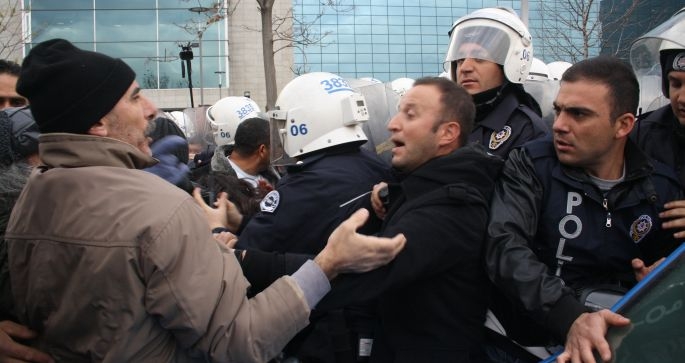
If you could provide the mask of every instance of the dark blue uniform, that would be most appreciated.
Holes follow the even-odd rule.
[[[642,116],[631,133],[631,137],[644,151],[649,156],[672,167],[678,176],[682,185],[685,186],[685,128],[674,115],[670,104]]]
[[[497,96],[502,98],[489,101],[497,104],[490,111],[484,111],[488,105],[479,105],[477,109],[476,122],[473,130],[469,137],[469,142],[477,142],[482,144],[490,154],[494,154],[506,159],[510,151],[531,140],[544,136],[548,133],[548,129],[537,112],[528,105],[520,101],[517,92],[526,92],[517,88],[518,85],[509,84],[502,89],[502,94]]]
[[[513,152],[506,163],[491,203],[491,213],[486,252],[486,262],[491,278],[504,293],[517,303],[511,304],[501,299],[495,299],[499,304],[492,309],[504,324],[508,334],[524,345],[543,345],[550,334],[562,342],[573,321],[586,309],[577,298],[583,289],[601,284],[629,287],[636,282],[630,260],[641,257],[648,266],[673,251],[680,243],[673,238],[672,232],[661,228],[662,222],[658,215],[666,201],[682,198],[682,191],[672,170],[665,165],[650,161],[634,143],[628,141],[625,151],[625,179],[603,194],[583,170],[562,165],[556,156],[552,141],[544,139],[534,141]],[[503,309],[524,306],[528,314],[518,311],[507,315]],[[530,317],[547,329],[533,329],[534,324]]]
[[[370,192],[375,184],[390,179],[390,167],[374,154],[355,146],[342,146],[306,157],[295,165],[288,168],[287,175],[278,182],[276,189],[264,198],[261,204],[261,211],[254,216],[239,234],[238,249],[247,247],[267,251],[317,254],[324,247],[331,232],[356,210],[364,206],[370,207]],[[366,230],[362,232],[376,232]]]

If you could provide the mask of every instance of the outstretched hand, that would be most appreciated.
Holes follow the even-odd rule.
[[[220,193],[214,205],[217,208],[213,208],[206,203],[202,197],[199,187],[193,190],[193,196],[196,202],[204,211],[208,221],[210,229],[221,227],[229,229],[231,232],[235,233],[238,229],[242,221],[243,217],[235,205],[235,204],[228,200],[228,195],[224,192]]]
[[[340,273],[353,272],[365,272],[389,263],[403,249],[406,242],[404,235],[399,234],[391,238],[379,237],[363,235],[356,232],[365,222],[369,216],[369,212],[365,209],[360,209],[353,214],[332,232],[324,249],[316,256],[315,261],[322,269],[330,280]]]
[[[610,346],[605,337],[609,326],[625,326],[630,324],[630,320],[620,315],[605,309],[597,312],[581,314],[573,323],[568,333],[564,352],[557,359],[558,363],[572,362],[573,363],[596,363],[593,351],[597,351],[603,361],[609,361],[612,355]]]
[[[665,260],[665,257],[663,257],[657,261],[653,264],[649,266],[646,266],[643,260],[637,258],[632,260],[631,263],[636,279],[639,282],[655,269],[655,268]]]
[[[36,333],[25,326],[9,321],[0,321],[0,362],[5,363],[31,362],[42,363],[51,363],[55,361],[46,354],[33,348],[25,346],[14,341],[13,338],[26,339],[31,339],[36,337]]]
[[[679,239],[685,238],[685,200],[678,200],[669,202],[664,205],[665,210],[658,215],[663,220],[668,220],[662,224],[662,228],[674,230],[674,238]]]

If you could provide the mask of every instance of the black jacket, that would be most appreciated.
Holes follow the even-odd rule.
[[[631,137],[644,151],[649,156],[672,167],[676,172],[682,185],[685,185],[685,127],[683,127],[673,113],[671,106],[667,105],[642,116],[631,133]]]
[[[625,146],[626,173],[624,181],[614,186],[605,196],[582,170],[560,165],[550,139],[532,141],[510,154],[493,194],[486,249],[486,262],[490,278],[513,303],[496,301],[493,310],[504,324],[510,336],[525,345],[545,344],[550,336],[560,343],[564,340],[572,322],[587,309],[576,299],[581,288],[603,283],[618,284],[628,287],[635,283],[630,260],[639,257],[649,264],[670,253],[678,244],[670,231],[663,230],[658,214],[667,200],[679,199],[682,194],[679,184],[671,170],[661,163],[651,162],[631,141]],[[536,334],[535,324],[545,327],[546,331]],[[505,312],[519,316],[501,316]],[[506,304],[512,309],[503,309]]]
[[[380,329],[373,344],[371,362],[479,362],[485,311],[488,300],[488,281],[482,265],[484,237],[487,219],[489,197],[502,164],[501,158],[488,155],[481,145],[473,144],[427,162],[402,180],[398,194],[391,193],[391,204],[380,234],[387,237],[402,233],[408,238],[405,248],[390,264],[365,274],[340,276],[333,281],[332,290],[319,304],[317,309],[326,309],[377,298],[380,317]]]
[[[476,121],[474,128],[469,137],[469,142],[481,143],[486,148],[488,152],[506,159],[510,151],[531,140],[548,135],[548,129],[538,113],[530,106],[519,99],[523,97],[531,97],[526,94],[520,94],[523,90],[513,84],[508,84],[502,88],[501,92],[494,101],[493,107],[478,106]]]

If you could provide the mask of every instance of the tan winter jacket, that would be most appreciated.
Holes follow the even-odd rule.
[[[40,137],[40,157],[45,165],[35,170],[17,203],[8,226],[9,258],[13,291],[19,320],[41,333],[34,345],[56,358],[68,362],[174,362],[201,361],[232,362],[264,362],[274,356],[307,322],[309,311],[302,292],[291,277],[283,277],[253,299],[246,299],[247,282],[234,255],[221,249],[212,238],[202,211],[188,194],[153,174],[137,169],[153,165],[155,160],[130,145],[110,138],[68,134],[45,134]]]

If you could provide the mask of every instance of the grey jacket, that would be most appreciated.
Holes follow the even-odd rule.
[[[21,322],[38,331],[40,335],[34,345],[63,362],[186,362],[190,361],[263,362],[275,356],[295,333],[307,324],[309,310],[302,291],[291,277],[280,278],[260,295],[248,300],[245,295],[248,285],[233,254],[221,249],[212,237],[202,211],[188,194],[155,175],[137,169],[154,165],[154,160],[130,145],[108,138],[68,134],[45,134],[40,137],[40,154],[43,165],[34,171],[16,205],[7,229],[10,269],[17,314]]]

